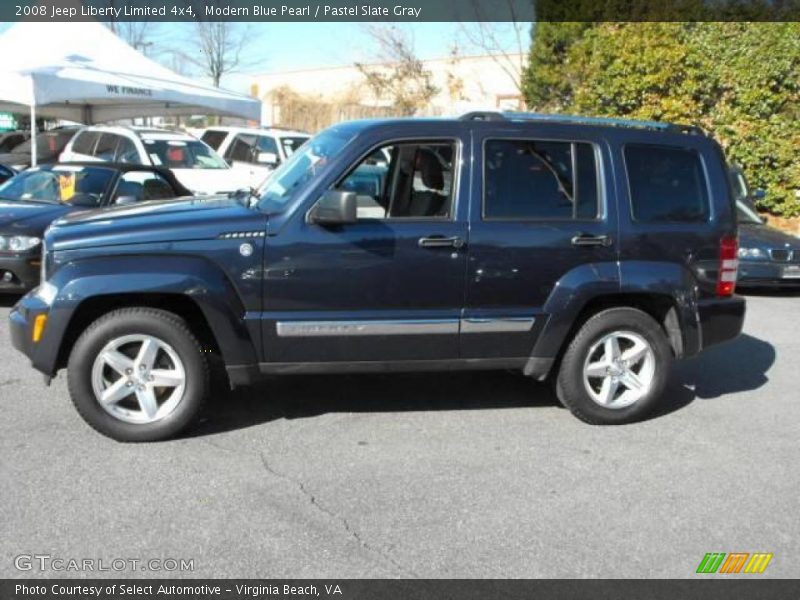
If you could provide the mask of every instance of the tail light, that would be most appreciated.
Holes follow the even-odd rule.
[[[717,296],[724,297],[733,295],[735,289],[738,267],[738,240],[736,235],[722,237],[720,241],[720,262],[716,290]]]

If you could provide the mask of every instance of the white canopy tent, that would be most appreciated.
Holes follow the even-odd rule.
[[[143,55],[113,34],[108,28],[97,22],[50,23],[46,22],[20,22],[9,28],[0,38],[0,55],[3,59],[0,69],[0,111],[22,112],[31,109],[32,159],[36,163],[35,122],[37,115],[69,120],[90,124],[134,117],[199,114],[234,116],[259,121],[261,116],[261,102],[254,98],[201,84],[175,73]]]

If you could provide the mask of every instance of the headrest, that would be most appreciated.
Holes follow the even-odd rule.
[[[429,149],[422,148],[418,150],[416,158],[416,168],[420,171],[423,184],[428,188],[434,190],[442,190],[444,187],[444,181],[443,170],[440,162],[436,155]]]

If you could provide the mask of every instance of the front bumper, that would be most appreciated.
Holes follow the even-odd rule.
[[[20,294],[32,289],[38,285],[40,276],[41,256],[37,253],[26,253],[17,255],[4,255],[0,256],[0,293],[16,294]],[[11,282],[4,281],[4,275],[11,272]]]
[[[716,298],[698,301],[698,317],[701,333],[702,349],[736,338],[741,332],[743,327],[746,309],[745,299],[737,295],[727,298]]]
[[[42,339],[38,342],[33,342],[33,330],[36,317],[41,314],[46,314],[50,317],[50,305],[38,296],[34,291],[26,295],[14,306],[9,315],[9,327],[12,346],[29,358],[33,367],[51,378],[55,374],[58,346],[49,322],[45,327]]]
[[[737,287],[749,287],[772,286],[787,287],[800,286],[800,263],[794,262],[776,262],[744,260],[740,259],[737,280]]]

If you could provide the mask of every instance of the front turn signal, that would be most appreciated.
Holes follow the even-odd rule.
[[[42,338],[47,321],[47,314],[40,314],[35,317],[32,335],[32,339],[34,343],[38,343]]]

